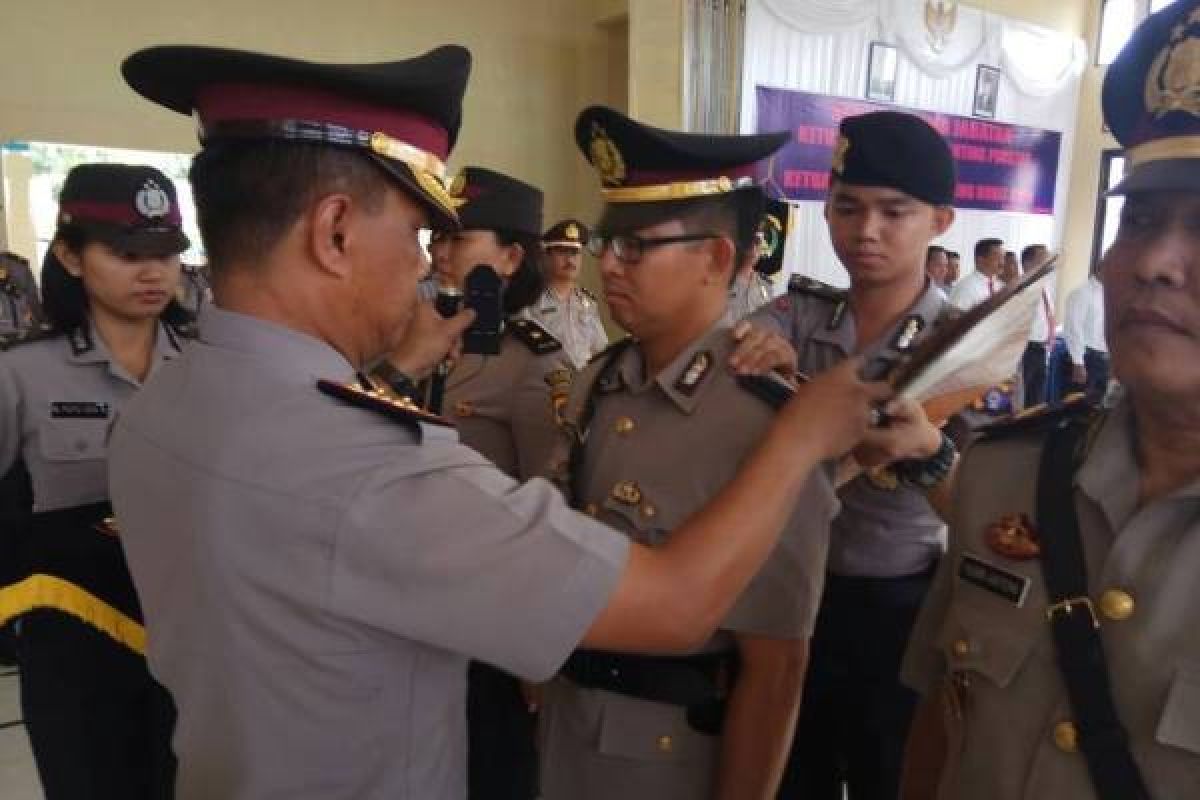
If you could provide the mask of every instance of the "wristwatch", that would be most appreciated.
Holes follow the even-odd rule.
[[[940,448],[931,456],[923,460],[904,460],[896,462],[893,466],[893,471],[903,485],[922,490],[929,490],[940,484],[949,474],[953,467],[958,452],[954,442],[942,431]]]
[[[416,382],[406,373],[396,368],[385,360],[375,369],[375,374],[382,378],[397,395],[415,401],[418,394],[418,388]]]

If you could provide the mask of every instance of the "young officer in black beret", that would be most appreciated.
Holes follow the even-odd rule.
[[[468,660],[484,661],[530,681],[548,678],[577,646],[680,652],[706,639],[769,552],[796,497],[816,465],[856,444],[886,388],[862,383],[849,367],[816,380],[774,418],[772,430],[707,506],[681,523],[671,545],[651,550],[568,508],[556,488],[541,479],[519,484],[460,441],[448,421],[383,396],[364,371],[387,354],[414,377],[440,363],[472,318],[467,312],[445,321],[416,292],[429,266],[421,242],[424,227],[457,228],[456,200],[443,186],[444,163],[457,136],[470,59],[464,48],[444,47],[404,62],[332,66],[248,52],[195,47],[158,47],[133,54],[122,68],[132,87],[157,103],[199,118],[203,145],[190,174],[213,277],[214,303],[202,311],[201,337],[123,411],[111,438],[110,481],[123,544],[146,613],[149,663],[176,699],[179,800],[263,798],[462,800],[466,790],[466,674]]]
[[[841,510],[833,523],[827,577],[792,755],[779,796],[839,800],[848,787],[850,800],[895,798],[906,735],[917,698],[898,681],[899,666],[907,636],[945,544],[945,526],[926,498],[926,492],[946,479],[954,462],[954,446],[921,416],[922,460],[870,470],[840,489]],[[850,275],[850,290],[837,289],[794,275],[787,294],[753,316],[752,321],[782,334],[798,356],[786,355],[803,374],[817,374],[854,355],[866,359],[865,373],[879,377],[930,332],[948,308],[945,296],[925,273],[928,244],[947,230],[954,218],[955,171],[949,147],[933,128],[916,116],[897,112],[877,112],[842,120],[834,156],[825,214],[834,250]]]
[[[174,299],[180,276],[179,253],[188,247],[173,183],[155,168],[114,164],[84,164],[71,169],[61,191],[57,229],[42,271],[44,306],[53,330],[0,354],[0,471],[7,496],[0,499],[6,518],[0,580],[0,623],[15,621],[23,716],[47,798],[170,798],[175,771],[170,749],[172,714],[169,697],[147,672],[142,611],[122,553],[119,523],[112,520],[107,477],[107,437],[116,416],[147,380],[181,352],[178,327],[191,321]]]

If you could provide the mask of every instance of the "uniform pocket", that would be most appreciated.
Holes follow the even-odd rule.
[[[1183,749],[1195,754],[1200,754],[1200,668],[1193,666],[1184,666],[1177,671],[1167,695],[1166,702],[1156,730],[1156,740],[1162,744]]]
[[[613,693],[605,693],[598,749],[601,754],[643,761],[660,762],[693,761],[714,758],[719,738],[698,733],[688,723],[685,708],[625,696]]]
[[[75,462],[102,459],[106,458],[109,419],[55,419],[42,423],[39,429],[40,448],[43,458],[50,462]]]
[[[604,499],[602,506],[606,516],[611,515],[605,521],[615,525],[639,543],[648,546],[655,546],[664,544],[669,528],[664,527],[661,510],[651,496],[643,489],[630,489],[634,484],[626,486],[620,485]],[[620,498],[613,496],[618,493],[622,494]]]
[[[1030,616],[1012,608],[1011,619],[1006,619],[994,609],[983,611],[963,601],[952,606],[938,635],[937,644],[944,656],[951,672],[976,673],[1000,688],[1006,688],[1017,675],[1031,654],[1038,639],[1040,628],[1031,623]]]

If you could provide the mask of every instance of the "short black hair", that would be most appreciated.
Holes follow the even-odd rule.
[[[213,272],[218,273],[232,263],[257,259],[270,250],[316,198],[334,192],[346,192],[371,210],[379,209],[390,181],[384,170],[359,153],[319,144],[269,140],[260,141],[220,140],[208,143],[193,160],[189,175],[197,210],[199,227]]]
[[[933,257],[939,253],[943,253],[949,255],[945,248],[938,245],[931,245],[927,247],[926,262],[927,265]]]
[[[1049,251],[1047,245],[1043,244],[1032,244],[1025,247],[1021,252],[1020,259],[1022,265],[1027,267],[1031,265],[1034,258],[1039,250]]]
[[[97,240],[83,228],[74,224],[67,223],[59,226],[44,259],[41,274],[41,290],[43,311],[54,332],[66,334],[87,326],[90,303],[83,281],[69,272],[53,252],[53,243],[61,241],[71,252],[80,253],[89,244]],[[195,318],[173,297],[160,315],[160,319],[178,333],[189,334]]]
[[[719,195],[660,202],[607,204],[596,230],[602,234],[630,233],[674,219],[678,219],[689,233],[718,230],[729,235],[735,246],[734,274],[758,249],[757,235],[766,209],[766,197],[760,188],[752,187]]]
[[[974,250],[974,257],[977,259],[987,256],[992,250],[998,247],[1003,248],[1003,240],[996,238],[984,238],[977,241]]]
[[[493,231],[499,244],[503,246],[518,244],[523,248],[523,259],[505,286],[503,298],[503,310],[507,317],[518,313],[535,302],[541,295],[545,288],[545,280],[540,266],[541,250],[540,235],[513,231],[497,230]]]

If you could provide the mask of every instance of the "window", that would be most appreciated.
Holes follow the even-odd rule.
[[[1176,0],[1103,0],[1100,27],[1096,50],[1096,65],[1106,66],[1115,59],[1138,25],[1150,14],[1161,10],[1172,4]]]
[[[1120,215],[1124,201],[1124,197],[1108,197],[1107,192],[1116,187],[1123,178],[1125,170],[1125,159],[1121,150],[1113,149],[1104,151],[1102,160],[1091,263],[1093,268],[1115,239],[1119,225]]]

